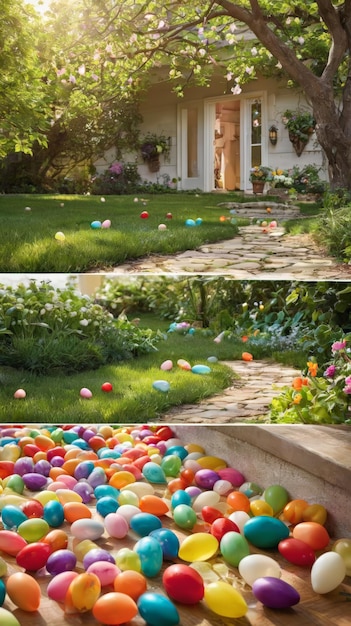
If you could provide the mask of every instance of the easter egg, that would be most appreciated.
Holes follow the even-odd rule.
[[[23,522],[28,519],[24,512],[18,506],[10,505],[6,505],[1,512],[1,516],[2,522],[5,528],[12,530],[16,528]]]
[[[115,579],[117,575],[119,575],[120,571],[113,559],[113,562],[107,561],[96,561],[90,564],[86,569],[87,573],[93,573],[98,577],[102,588],[109,585],[113,585]]]
[[[62,525],[64,521],[64,508],[59,501],[51,500],[53,501],[48,502],[44,505],[43,516],[44,520],[52,527],[56,528]]]
[[[240,574],[246,583],[252,587],[252,586],[256,579],[269,576],[270,577],[281,578],[281,569],[279,564],[272,558],[266,555],[260,554],[249,554],[240,560],[238,568]]]
[[[249,514],[250,510],[250,501],[248,497],[243,493],[237,490],[235,490],[228,494],[226,499],[228,506],[234,511],[243,511]]]
[[[267,516],[258,516],[248,520],[245,524],[243,530],[245,538],[256,547],[264,549],[265,548],[273,548],[277,547],[280,541],[287,538],[289,535],[289,530],[285,524],[280,520],[276,518]]]
[[[49,557],[51,553],[51,548],[48,544],[41,542],[34,542],[27,545],[21,549],[18,553],[16,557],[16,561],[18,565],[26,570],[31,571],[37,571],[45,566]]]
[[[0,606],[2,606],[4,602],[6,595],[6,588],[4,583],[1,579],[0,581]]]
[[[191,366],[186,360],[182,359],[178,359],[177,362],[178,367],[183,370],[189,371],[191,370]]]
[[[199,469],[195,474],[195,482],[200,488],[205,489],[212,489],[215,483],[219,479],[219,475],[216,471],[208,469]]]
[[[300,600],[300,595],[290,584],[278,578],[268,576],[256,579],[252,586],[252,591],[255,597],[265,606],[275,609],[284,609],[296,605]]]
[[[162,583],[167,593],[171,599],[184,604],[195,604],[201,601],[204,596],[204,586],[203,579],[197,571],[189,566],[184,564],[175,564],[170,566],[163,572]]]
[[[191,370],[194,374],[205,375],[211,373],[211,368],[208,366],[202,364],[198,364],[193,366],[192,366]]]
[[[255,483],[251,482],[246,482],[241,485],[240,486],[239,491],[243,492],[248,498],[252,498],[254,496],[262,495],[263,491],[263,490],[260,486]]]
[[[115,556],[116,565],[123,571],[130,570],[141,572],[141,560],[138,554],[132,550],[128,548],[121,548]]]
[[[167,213],[166,216],[167,219],[172,219],[173,216],[172,213]]]
[[[195,223],[196,227],[197,226],[201,225],[203,221],[202,218],[196,218]]]
[[[151,461],[146,463],[143,467],[142,472],[143,476],[150,482],[160,484],[167,482],[165,474],[162,468],[156,463]]]
[[[147,589],[147,582],[144,576],[139,572],[131,570],[127,570],[118,574],[113,581],[114,591],[126,594],[132,598],[135,602]]]
[[[141,616],[149,626],[176,626],[179,622],[179,615],[175,606],[169,598],[153,592],[146,592],[139,597],[137,604],[138,609]]]
[[[71,550],[66,549],[62,549],[56,551],[49,556],[46,563],[46,568],[49,573],[54,576],[61,573],[66,571],[70,571],[74,569],[76,565],[77,559],[75,555]]]
[[[87,539],[93,540],[97,539],[103,535],[105,529],[104,524],[97,520],[89,519],[78,519],[72,523],[71,527],[71,531],[72,535],[78,539],[82,540]]]
[[[186,219],[185,224],[186,227],[192,227],[196,226],[196,224],[195,220],[188,218],[190,219]]]
[[[0,623],[4,626],[21,626],[20,623],[15,616],[14,614],[9,611],[3,608],[0,608]]]
[[[162,527],[162,524],[159,518],[155,515],[148,513],[143,512],[136,515],[131,519],[130,526],[132,530],[142,537],[149,535],[152,531]]]
[[[292,563],[296,565],[309,567],[312,566],[316,558],[314,550],[305,542],[299,539],[293,537],[289,537],[279,542],[278,547],[280,554],[287,560]]]
[[[104,203],[106,201],[104,197],[102,197],[101,196],[100,201]]]
[[[24,389],[20,388],[14,392],[14,398],[17,399],[22,399],[26,398],[26,391]]]
[[[200,561],[205,561],[213,557],[217,553],[219,545],[218,540],[212,535],[202,532],[198,532],[184,538],[180,546],[178,553],[179,558],[187,562]]]
[[[190,495],[186,491],[182,489],[178,489],[172,494],[171,499],[171,505],[173,509],[182,504],[184,504],[190,507],[191,505],[192,500]]]
[[[283,515],[284,519],[292,524],[297,524],[303,521],[302,517],[304,509],[309,506],[305,500],[301,499],[295,499],[288,502],[285,506],[283,510]]]
[[[101,228],[106,229],[110,228],[111,226],[111,221],[108,219],[104,220],[101,224]]]
[[[295,526],[292,532],[293,537],[301,540],[308,544],[313,550],[321,550],[327,547],[329,543],[330,539],[329,535],[325,527],[316,522],[301,522]]]
[[[325,594],[337,588],[343,581],[346,574],[346,565],[341,555],[333,551],[331,551],[323,554],[317,558],[311,569],[311,584],[314,591],[319,594]]]
[[[327,517],[327,511],[323,505],[317,504],[311,504],[304,509],[302,513],[302,521],[312,521],[324,525],[326,521]]]
[[[272,507],[274,514],[276,514],[282,511],[288,502],[289,496],[287,490],[283,487],[279,485],[273,485],[264,490],[263,499]]]
[[[172,360],[168,359],[169,360],[166,360],[161,364],[160,369],[164,371],[168,371],[172,369],[173,368],[173,364]]]
[[[119,625],[130,621],[136,616],[138,609],[134,600],[129,596],[124,593],[114,592],[109,592],[100,597],[95,603],[92,609],[93,616],[100,622],[107,625]]]
[[[345,538],[340,538],[332,545],[332,550],[338,553],[344,560],[346,567],[346,575],[351,576],[351,539]]]
[[[65,240],[65,236],[63,232],[59,231],[55,233],[55,239],[60,242],[63,242]]]
[[[92,392],[87,388],[84,387],[80,389],[80,396],[85,399],[89,399],[92,398]]]
[[[17,530],[18,534],[30,543],[38,541],[44,537],[48,533],[50,529],[49,524],[43,519],[37,518],[33,518],[27,520],[20,524]]]
[[[95,221],[92,221],[90,225],[92,229],[100,229],[102,225],[101,222],[102,221],[97,220],[93,220]]]
[[[143,537],[134,545],[134,550],[138,555],[140,559],[142,573],[148,577],[156,576],[160,572],[163,561],[163,554],[162,549],[158,541],[153,537]]]
[[[167,503],[161,498],[155,495],[151,494],[146,494],[141,497],[139,503],[139,507],[142,512],[152,513],[153,515],[160,516],[164,515],[168,512],[169,508]]]
[[[66,532],[61,529],[55,529],[51,531],[40,540],[44,543],[47,543],[50,547],[52,552],[58,550],[67,548],[68,542],[68,536]]]
[[[26,488],[32,491],[42,490],[47,484],[47,477],[42,475],[35,472],[30,472],[22,475],[22,477]]]
[[[31,211],[31,207],[27,206],[26,206],[24,210],[27,211]]]
[[[161,547],[163,554],[163,560],[174,560],[178,556],[179,548],[179,540],[176,534],[172,530],[165,528],[159,528],[151,531],[150,536],[156,539],[159,543]]]
[[[241,472],[240,472],[234,468],[229,467],[226,467],[222,468],[217,470],[217,471],[221,479],[227,480],[232,483],[233,487],[240,487],[245,481],[245,479]]]
[[[192,508],[192,507],[186,504],[179,504],[174,508],[173,513],[173,518],[175,522],[179,527],[184,529],[191,530],[195,525],[197,521],[197,517],[196,513]]]
[[[243,352],[242,355],[242,360],[248,362],[253,360],[253,355],[251,353],[247,352]]]
[[[77,611],[80,612],[85,612],[92,609],[100,595],[101,589],[100,579],[94,574],[85,572],[74,578],[68,587],[65,599],[65,611],[69,613]]]
[[[243,616],[247,613],[248,607],[242,595],[230,584],[223,581],[217,581],[210,583],[205,587],[204,598],[207,605],[214,613],[227,618],[239,618]]]
[[[220,542],[223,536],[228,532],[235,532],[240,533],[240,529],[233,521],[228,519],[229,518],[221,517],[212,522],[210,530],[210,533],[217,538],[218,541]]]
[[[224,559],[230,564],[237,567],[243,558],[249,555],[250,551],[249,545],[246,539],[239,532],[233,531],[227,531],[223,536],[220,542],[220,550],[222,554]]]
[[[170,389],[170,384],[168,381],[164,380],[157,380],[153,382],[152,387],[157,390],[163,392],[168,392]]]
[[[158,225],[158,230],[163,231],[167,229],[167,228],[166,224],[162,223]]]
[[[91,564],[98,562],[105,561],[115,564],[115,561],[113,556],[109,551],[99,547],[95,547],[97,548],[93,548],[86,553],[83,558],[83,566],[86,571]]]
[[[104,382],[101,387],[102,391],[107,392],[112,392],[113,388],[112,384],[109,382]]]
[[[166,476],[177,477],[179,473],[182,463],[182,459],[178,456],[180,455],[173,454],[165,456],[161,462],[161,466]]]
[[[13,556],[16,556],[21,549],[27,545],[27,541],[21,536],[17,534],[17,532],[5,530],[0,530],[0,550],[6,554]]]
[[[41,592],[39,584],[31,575],[20,572],[16,572],[8,577],[6,584],[6,590],[8,595],[14,604],[19,608],[25,611],[32,612],[37,611],[40,605],[41,596]]]
[[[147,219],[149,217],[149,213],[146,211],[142,211],[140,215],[140,218],[143,219]]]
[[[5,560],[1,557],[0,558],[0,578],[1,578],[7,575],[7,564]],[[1,606],[1,602],[0,604]]]
[[[78,572],[72,571],[66,571],[61,573],[54,576],[49,582],[47,588],[47,594],[49,598],[55,601],[63,604],[69,587],[72,581],[78,576]]]
[[[256,516],[265,515],[271,516],[275,515],[273,509],[269,503],[259,499],[257,500],[252,500],[250,503],[250,510],[252,514],[252,515]]]

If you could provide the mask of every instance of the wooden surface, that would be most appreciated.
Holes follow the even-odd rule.
[[[180,616],[180,626],[340,626],[349,626],[351,622],[351,577],[347,577],[337,589],[328,594],[318,595],[311,590],[309,569],[293,566],[283,559],[276,550],[262,551],[252,548],[252,552],[263,553],[275,558],[282,566],[282,579],[294,586],[300,594],[301,600],[299,604],[289,610],[274,610],[265,608],[254,598],[250,588],[244,584],[236,568],[230,568],[231,575],[236,576],[238,588],[244,596],[249,607],[247,615],[239,619],[221,618],[207,608],[203,601],[196,606],[188,607],[176,603]],[[22,626],[94,626],[98,624],[90,612],[83,614],[66,615],[58,604],[47,597],[46,588],[51,578],[44,569],[34,575],[42,588],[42,598],[40,609],[33,614],[19,610],[7,597],[3,607],[14,613]],[[123,547],[131,548],[139,538],[131,531],[124,540],[112,539],[105,535],[95,542],[101,547],[116,551]],[[157,577],[148,579],[148,590],[162,593],[162,571]],[[162,518],[163,525],[173,529],[181,540],[186,534],[175,526],[170,516],[166,516]],[[22,570],[17,567],[15,558],[2,555],[8,563],[8,574]],[[145,626],[145,621],[138,616],[129,622],[130,626]],[[210,563],[223,563],[222,557],[215,557]],[[61,527],[69,534],[69,524]],[[104,592],[113,591],[113,588],[104,588]],[[72,537],[68,547],[72,547]],[[77,571],[83,571],[82,568],[77,567]],[[165,566],[171,564],[166,561]]]

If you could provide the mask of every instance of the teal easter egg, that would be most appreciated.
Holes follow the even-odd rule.
[[[194,527],[197,521],[197,516],[195,512],[192,507],[186,504],[179,504],[174,508],[173,513],[174,522],[181,528],[185,529],[190,530]]]
[[[100,221],[99,220],[96,220],[92,221],[90,225],[92,229],[100,229],[102,225]]]
[[[17,506],[11,505],[7,505],[2,509],[1,516],[2,522],[5,528],[11,530],[17,529],[20,524],[28,519],[27,515]]]
[[[195,226],[196,224],[197,226],[201,225],[203,221],[202,218],[196,218],[195,222]]]
[[[168,381],[164,380],[157,380],[153,382],[152,387],[157,390],[166,393],[164,392],[168,392],[170,389],[170,384]]]
[[[165,473],[160,465],[154,462],[150,461],[145,464],[142,470],[142,474],[149,482],[154,483],[165,483],[167,482]]]
[[[140,558],[141,570],[144,575],[148,577],[154,577],[160,572],[163,562],[163,552],[160,543],[153,537],[145,536],[136,543],[133,549]]]
[[[51,500],[44,505],[43,519],[51,526],[49,527],[58,528],[63,524],[64,520],[64,512],[62,504],[56,500]]]
[[[185,447],[178,445],[174,446],[172,446],[168,448],[164,457],[166,460],[167,456],[173,455],[177,456],[182,460],[184,460],[188,455],[189,454]]]
[[[6,595],[6,588],[4,583],[1,579],[0,581],[0,606],[2,606],[4,602]]]
[[[246,539],[239,532],[231,531],[227,531],[223,536],[220,542],[220,550],[222,554],[224,559],[230,564],[237,568],[241,560],[250,554],[250,550],[249,545]]]
[[[174,492],[171,497],[171,507],[174,509],[181,504],[185,504],[190,507],[192,501],[191,497],[187,491],[180,489]]]
[[[146,592],[140,596],[137,602],[138,609],[141,616],[149,626],[176,626],[180,620],[178,611],[170,599],[164,596],[154,592]]]
[[[156,539],[159,543],[161,547],[163,552],[163,556],[164,560],[173,560],[177,558],[179,550],[179,540],[176,534],[172,530],[165,528],[161,528],[151,531],[150,536]]]
[[[197,364],[192,367],[191,370],[194,374],[199,374],[201,375],[208,374],[211,372],[211,368],[208,366],[201,364]]]
[[[142,513],[136,515],[131,519],[130,524],[131,529],[135,532],[141,537],[145,537],[153,531],[162,527],[162,524],[159,518],[155,515],[150,513],[146,513],[142,512]]]
[[[187,219],[185,222],[185,226],[189,227],[193,227],[197,225],[196,224],[195,220],[191,219]]]
[[[280,520],[274,517],[262,516],[258,516],[248,520],[245,524],[243,530],[245,538],[256,547],[264,549],[267,548],[276,548],[281,540],[288,538],[290,533],[288,527]]]

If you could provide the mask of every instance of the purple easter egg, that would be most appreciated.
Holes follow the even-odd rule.
[[[212,470],[208,469],[201,469],[196,472],[195,477],[195,481],[198,486],[204,489],[212,489],[214,484],[218,481],[220,477],[218,473]]]
[[[46,564],[46,568],[49,573],[54,576],[63,572],[67,571],[71,571],[75,568],[77,560],[76,556],[71,550],[65,549],[60,549],[52,553],[48,558]]]
[[[94,563],[102,561],[106,561],[115,564],[115,560],[111,553],[106,550],[99,548],[92,548],[83,558],[83,565],[85,569]]]
[[[300,600],[300,596],[296,589],[286,582],[278,578],[266,576],[268,577],[257,578],[252,584],[252,591],[255,597],[264,605],[270,608],[277,609],[285,609],[297,604]]]
[[[47,477],[40,474],[38,474],[34,472],[30,472],[23,475],[22,477],[26,487],[27,488],[32,491],[38,491],[44,488],[47,484]]]

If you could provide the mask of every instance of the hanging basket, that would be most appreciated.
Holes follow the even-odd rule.
[[[298,156],[300,156],[305,148],[308,142],[308,139],[303,139],[300,137],[296,135],[291,132],[289,132],[289,138],[292,144],[297,155]]]
[[[158,172],[160,169],[160,161],[158,156],[156,156],[149,159],[148,162],[149,171],[155,173],[153,172]]]
[[[265,182],[266,181],[262,181],[258,180],[256,181],[252,181],[253,193],[256,194],[262,194],[264,190]]]

